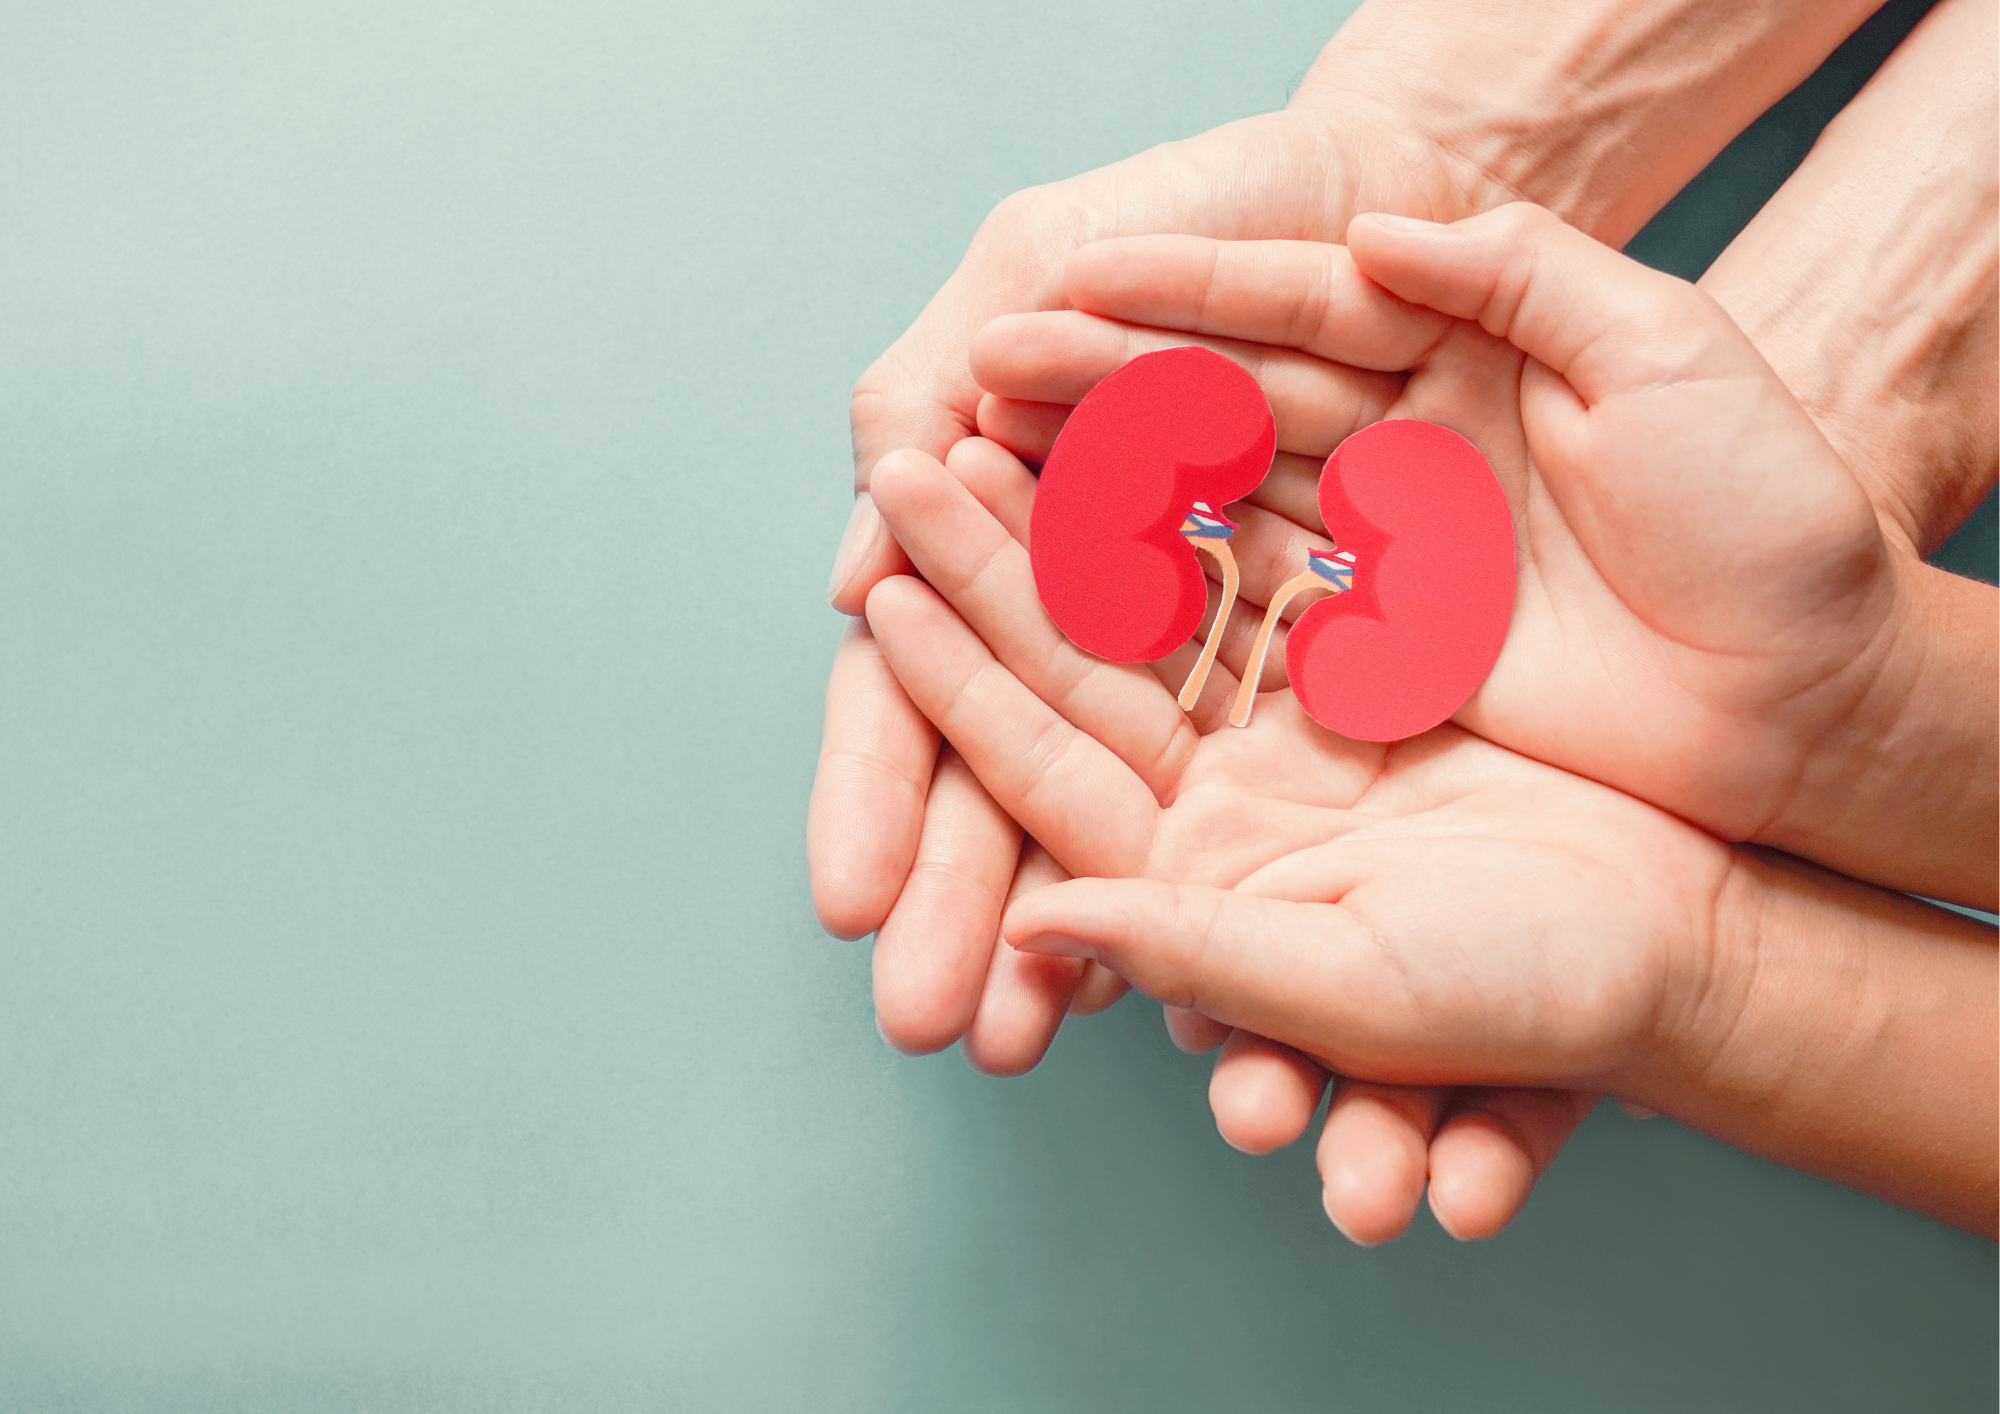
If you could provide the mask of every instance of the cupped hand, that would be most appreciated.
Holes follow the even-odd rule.
[[[1464,289],[1452,311],[1412,304],[1365,277],[1341,247],[1152,238],[1090,246],[1071,260],[1069,295],[1084,312],[1018,317],[993,324],[975,342],[973,368],[991,394],[981,410],[981,429],[1032,454],[1046,450],[1066,405],[1131,355],[1186,339],[1142,325],[1179,326],[1249,366],[1268,390],[1286,448],[1237,541],[1245,586],[1220,661],[1239,674],[1265,601],[1323,541],[1313,491],[1321,458],[1366,416],[1420,416],[1458,428],[1484,449],[1507,486],[1523,544],[1523,590],[1507,652],[1460,720],[1536,752],[1610,773],[1654,765],[1638,782],[1664,793],[1707,770],[1709,814],[1744,806],[1737,786],[1767,760],[1770,710],[1854,665],[1880,606],[1880,537],[1868,502],[1758,357],[1703,296],[1605,251],[1539,213],[1516,209],[1462,224],[1486,238],[1485,265],[1457,257],[1464,284],[1498,285],[1507,253],[1557,243],[1536,268],[1517,260],[1505,333],[1597,381],[1599,425],[1556,446],[1556,474],[1546,477],[1532,452],[1551,419],[1577,413],[1579,400],[1565,380],[1472,320]],[[1286,1138],[1305,1123],[1319,1090],[1294,1056],[1239,1034],[1218,1058],[1211,1099],[1225,1135]],[[1361,1170],[1396,1163],[1413,1172],[1442,1094],[1370,1091],[1346,1152]],[[1588,1095],[1505,1094],[1482,1096],[1482,1108],[1530,1106],[1527,1120],[1500,1132],[1513,1152],[1497,1170],[1532,1176],[1588,1105]],[[1414,368],[1407,385],[1357,418],[1328,392],[1334,371],[1313,356],[1391,373]],[[1765,525],[1724,514],[1738,458],[1776,460],[1802,476],[1762,487]],[[1640,358],[1699,361],[1718,376],[1692,400]],[[1526,1192],[1526,1183],[1487,1179],[1483,1222],[1457,1228],[1496,1229]],[[1788,633],[1844,618],[1862,629],[1781,656]],[[1833,562],[1835,591],[1770,582],[1791,553],[1814,575]],[[1748,445],[1719,454],[1684,435],[1719,423],[1748,433]],[[1637,389],[1663,381],[1668,397],[1621,421],[1620,379]],[[1855,697],[1838,698],[1793,737],[1792,761]],[[1619,331],[1636,323],[1645,337],[1671,340],[1620,361]],[[1749,722],[1733,756],[1711,754],[1718,723]],[[1705,640],[1718,598],[1740,612],[1731,637]],[[1784,543],[1819,510],[1829,533]],[[1861,582],[1861,607],[1842,602],[1840,570]],[[1433,1175],[1448,1180],[1455,1167],[1447,1150],[1429,1156]],[[1451,1183],[1438,1181],[1432,1201],[1449,1212]],[[1272,657],[1264,686],[1282,684],[1281,654]],[[1566,353],[1544,336],[1554,329],[1576,342]]]
[[[1520,1123],[1544,1127],[1579,1095],[1605,1091],[1664,1106],[1668,1077],[1716,1048],[1740,995],[1743,967],[1718,920],[1736,868],[1734,852],[1704,832],[1621,794],[1445,726],[1387,750],[1378,773],[1347,809],[1328,810],[1329,839],[1268,862],[1230,888],[1144,879],[1081,878],[1021,899],[1005,915],[1006,940],[1029,953],[1107,965],[1149,995],[1267,1038],[1369,1087],[1378,1107],[1369,1154],[1393,1165],[1431,1117],[1409,1111],[1444,1086],[1508,1086],[1509,1104],[1431,1144],[1432,1203],[1442,1219],[1467,1200],[1452,1186],[1475,1176],[1469,1207],[1474,1214],[1508,1213],[1525,1201],[1540,1153],[1519,1141]],[[1326,1174],[1324,1201],[1338,1223],[1344,1194]],[[1490,1160],[1485,1168],[1440,1148],[1455,1143]],[[1064,774],[1044,778],[1044,796],[1067,794]]]
[[[874,641],[915,703],[943,732],[996,807],[1022,823],[1062,871],[1230,886],[1275,859],[1337,835],[1366,797],[1377,802],[1426,755],[1421,742],[1392,747],[1344,741],[1310,723],[1287,692],[1266,693],[1248,730],[1224,725],[1236,681],[1225,660],[1190,716],[1180,711],[1174,694],[1196,650],[1190,644],[1155,668],[1109,665],[1069,645],[1041,611],[1021,538],[1033,487],[1025,467],[993,444],[975,439],[954,448],[949,468],[920,453],[899,453],[880,464],[875,492],[884,514],[930,584],[899,576],[879,584],[867,604]],[[1585,1098],[1555,1091],[1414,1091],[1350,1081],[1335,1096],[1320,1146],[1329,1213],[1351,1237],[1376,1242],[1403,1230],[1428,1184],[1441,1221],[1460,1236],[1483,1236],[1506,1224],[1588,1105]],[[1211,1093],[1219,1127],[1237,1146],[1260,1152],[1291,1141],[1307,1126],[1328,1078],[1318,1062],[1240,1031],[1227,1044]],[[1044,1046],[1083,964],[1001,948],[995,966],[1042,967],[1023,988],[1048,999],[1035,1040]],[[1306,536],[1280,517],[1240,508],[1247,558],[1271,558],[1255,545]],[[1178,1030],[1185,1045],[1213,1045],[1227,1031],[1190,1012]],[[1008,1010],[1003,1025],[1025,1031],[1023,1010]],[[993,1003],[982,1001],[973,1041]]]
[[[1740,959],[1718,956],[1720,910],[1737,862],[1731,849],[1705,832],[1622,794],[1445,726],[1389,748],[1350,805],[1322,812],[1324,839],[1273,859],[1228,887],[1145,878],[1079,878],[1017,901],[1003,925],[1009,944],[1040,955],[1101,960],[1148,994],[1294,1046],[1339,1073],[1390,1084],[1564,1085],[1654,1099],[1653,1079],[1726,1016]],[[1083,809],[1084,772],[1044,775],[1043,793]],[[979,707],[968,696],[966,736],[998,724],[970,722]],[[1178,834],[1170,806],[1160,822],[1162,833]]]
[[[1508,492],[1520,546],[1520,585],[1509,637],[1491,675],[1456,720],[1501,744],[1637,794],[1730,839],[1770,838],[1830,746],[1873,724],[1874,699],[1889,695],[1901,584],[1871,503],[1755,350],[1704,293],[1604,248],[1537,209],[1517,205],[1447,227],[1376,215],[1356,219],[1347,246],[1159,237],[1099,243],[1072,258],[1068,294],[1082,312],[1014,317],[982,335],[982,365],[1009,396],[1064,393],[1155,338],[1110,319],[1277,345],[1410,377],[1385,415],[1425,418],[1457,429],[1482,449]]]
[[[960,267],[908,332],[860,378],[852,404],[858,500],[837,561],[829,597],[842,612],[858,613],[872,585],[909,564],[875,508],[870,489],[875,463],[889,451],[913,447],[940,458],[975,430],[980,395],[964,354],[976,330],[1001,313],[1062,308],[1064,258],[1092,239],[1157,231],[1190,231],[1223,238],[1334,239],[1357,210],[1384,209],[1453,216],[1499,200],[1497,186],[1378,102],[1345,91],[1338,98],[1236,122],[1084,175],[1010,197],[984,223]],[[866,626],[856,625],[842,641],[828,687],[824,740],[808,821],[808,854],[815,906],[827,930],[849,938],[877,930],[876,1002],[882,1033],[903,1050],[929,1052],[967,1035],[973,1063],[997,1072],[1022,1069],[1041,1053],[1034,1027],[989,1024],[995,1017],[1045,1017],[1058,996],[994,952],[999,909],[1008,892],[1033,885],[1046,868],[963,770],[937,758],[937,737],[887,671]],[[1083,992],[1087,1004],[1108,999],[1102,980]]]

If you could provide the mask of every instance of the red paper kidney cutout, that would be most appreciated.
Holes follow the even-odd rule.
[[[1514,599],[1516,575],[1513,523],[1506,497],[1486,460],[1468,440],[1445,428],[1416,419],[1374,423],[1341,442],[1327,462],[1319,484],[1319,502],[1328,533],[1358,561],[1353,589],[1311,605],[1287,635],[1286,661],[1291,687],[1309,716],[1342,736],[1365,741],[1397,741],[1434,727],[1457,711],[1490,673],[1506,636]]]
[[[1206,576],[1180,528],[1195,500],[1218,508],[1255,490],[1272,464],[1275,447],[1274,415],[1253,376],[1231,361],[1202,347],[1181,347],[1140,355],[1102,380],[1073,410],[1042,469],[1030,524],[1030,556],[1039,597],[1059,629],[1074,643],[1101,658],[1124,663],[1156,661],[1190,638],[1198,626],[1206,600]]]

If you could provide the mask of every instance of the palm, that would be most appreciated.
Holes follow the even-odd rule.
[[[1723,374],[1696,380],[1674,375],[1689,349],[1636,342],[1622,357],[1595,356],[1583,377],[1591,398],[1480,327],[1372,294],[1313,288],[1319,322],[1299,319],[1300,295],[1217,293],[1212,242],[1113,243],[1072,263],[1070,294],[1093,310],[1189,328],[1249,366],[1268,388],[1290,462],[1255,499],[1301,523],[1250,526],[1253,541],[1322,529],[1304,485],[1341,436],[1379,417],[1420,417],[1458,429],[1487,454],[1515,511],[1522,577],[1509,637],[1493,672],[1456,719],[1490,739],[1652,800],[1730,838],[1751,837],[1780,813],[1828,723],[1850,719],[1880,670],[1894,590],[1877,521],[1865,495],[1741,335],[1710,305],[1707,359]],[[997,435],[1039,433],[1011,408],[1073,400],[1112,367],[1141,351],[1187,338],[1070,311],[996,323],[975,346],[974,369],[1003,399],[981,416]],[[1252,607],[1300,561],[1249,554],[1243,590]],[[1379,369],[1411,369],[1400,386],[1331,361],[1341,357]],[[1220,333],[1274,338],[1289,333],[1300,349],[1233,342]],[[1325,253],[1270,243],[1285,259],[1329,260]],[[1026,434],[1013,440],[1030,456],[1042,449]]]
[[[1155,672],[1103,664],[1066,643],[1039,609],[1024,548],[950,470],[918,455],[885,460],[879,492],[886,515],[938,592],[906,577],[885,581],[869,598],[869,619],[898,678],[1005,808],[1072,874],[1249,889],[1292,888],[1297,898],[1338,899],[1345,913],[1413,944],[1382,960],[1405,984],[1374,992],[1423,1010],[1437,1047],[1425,1053],[1371,1044],[1364,1029],[1339,1046],[1315,1037],[1281,1037],[1341,1073],[1383,1082],[1577,1084],[1612,1081],[1611,1065],[1659,1010],[1658,979],[1678,974],[1663,950],[1706,933],[1705,914],[1727,868],[1728,853],[1710,837],[1625,796],[1522,757],[1452,726],[1389,746],[1346,741],[1312,724],[1286,689],[1265,693],[1247,730],[1218,726],[1212,703],[1233,685],[1216,683],[1191,721],[1171,691],[1190,646]],[[1168,1001],[1209,1011],[1211,999],[1180,995]],[[1410,1032],[1385,1013],[1383,1036]],[[1007,498],[985,481],[988,502]]]
[[[1277,857],[1328,837],[1384,769],[1385,747],[1337,738],[1309,721],[1286,693],[1266,695],[1249,730],[1227,728],[1221,711],[1236,687],[1228,666],[1217,667],[1192,716],[1179,709],[1175,690],[1195,650],[1188,644],[1154,669],[1106,664],[1067,643],[1040,607],[1018,523],[1034,486],[1024,467],[988,443],[954,453],[954,471],[915,453],[884,460],[877,493],[892,527],[949,606],[912,579],[889,580],[870,597],[870,622],[900,681],[955,746],[996,799],[1069,873],[1229,886]]]
[[[1711,837],[1624,796],[1447,727],[1390,749],[1383,772],[1340,823],[1334,840],[1276,860],[1239,884],[1246,891],[1303,901],[1337,900],[1342,913],[1369,936],[1397,941],[1374,955],[1370,1013],[1335,1028],[1282,1038],[1342,1073],[1396,1083],[1573,1085],[1616,1089],[1621,1060],[1630,1057],[1662,1013],[1664,979],[1688,975],[1692,947],[1708,937],[1715,899],[1729,870],[1730,853]]]
[[[1459,325],[1414,374],[1389,414],[1451,423],[1485,449],[1516,508],[1522,580],[1509,640],[1491,676],[1457,718],[1475,731],[1533,756],[1617,785],[1735,837],[1747,837],[1779,810],[1819,724],[1845,718],[1868,679],[1870,637],[1887,616],[1871,573],[1883,548],[1874,516],[1853,480],[1807,428],[1768,428],[1770,391],[1730,380],[1675,383],[1603,401],[1583,416],[1568,385],[1473,325]],[[1783,432],[1796,444],[1779,455],[1721,445],[1731,434],[1773,441]],[[1739,470],[1747,462],[1773,472],[1748,486]]]
[[[1188,644],[1155,672],[1100,663],[1065,643],[1039,607],[1022,545],[1034,482],[1019,462],[992,444],[974,439],[954,449],[950,470],[915,452],[885,462],[879,492],[885,513],[918,564],[959,613],[912,579],[886,580],[869,599],[869,617],[890,664],[916,704],[953,740],[998,802],[1072,872],[1230,886],[1265,866],[1347,832],[1368,833],[1387,802],[1436,805],[1480,787],[1481,745],[1451,730],[1390,748],[1343,740],[1310,723],[1287,691],[1267,693],[1247,731],[1222,726],[1244,643],[1236,636],[1192,716],[1180,712],[1174,691],[1196,650]],[[1234,1142],[1259,1149],[1291,1141],[1309,1122],[1326,1078],[1302,1059],[1240,1032],[1217,1068],[1216,1117]],[[1544,1164],[1589,1104],[1553,1093],[1506,1091],[1476,1096],[1453,1130],[1470,1137],[1483,1110],[1512,1112],[1516,1132],[1544,1136],[1498,1164],[1497,1205],[1474,1223],[1495,1230],[1525,1196],[1523,1165]],[[1422,1187],[1422,1167],[1398,1182],[1375,1182],[1341,1202],[1358,1229],[1389,1237],[1405,1223]],[[1259,574],[1313,532],[1273,511],[1241,507],[1245,542],[1238,557]],[[1349,1086],[1336,1102],[1325,1142],[1369,1129],[1370,1088]],[[1422,1141],[1442,1115],[1443,1093],[1418,1092],[1394,1123]],[[1306,468],[1289,453],[1259,497],[1276,504],[1296,501]],[[1028,971],[1001,996],[1075,985]],[[1017,967],[1020,955],[1003,948],[995,966]],[[1223,1039],[1210,1025],[1204,1044]],[[1437,760],[1439,740],[1454,750]]]
[[[1089,811],[1107,792],[1101,771],[1087,768],[1004,802],[1035,814],[1028,828],[1061,840],[1057,855],[1075,873],[1271,891],[1302,900],[1338,899],[1345,913],[1379,935],[1399,939],[1388,983],[1369,994],[1422,1014],[1430,1051],[1373,1042],[1367,1033],[1283,1038],[1340,1074],[1392,1084],[1605,1084],[1659,1011],[1661,980],[1683,970],[1669,953],[1704,934],[1730,856],[1716,840],[1618,793],[1537,763],[1452,727],[1386,747],[1350,742],[1323,731],[1281,690],[1263,695],[1251,728],[1211,730],[1196,744],[1134,856]],[[967,746],[1006,728],[974,720],[961,729]],[[1408,1037],[1408,1017],[1384,1013],[1379,1036]],[[1205,1011],[1206,998],[1166,997],[1177,1005]]]

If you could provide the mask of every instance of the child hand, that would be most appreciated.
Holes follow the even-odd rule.
[[[1450,1193],[1478,1222],[1441,1219],[1465,1236],[1503,1224],[1580,1111],[1548,1089],[1610,1091],[1759,1151],[1979,1230],[1991,1229],[1995,956],[1989,931],[1954,915],[1739,849],[1618,792],[1522,757],[1450,726],[1389,746],[1345,742],[1308,722],[1286,690],[1268,694],[1250,728],[1196,732],[1158,675],[1094,660],[1062,639],[1029,596],[1025,551],[949,471],[918,453],[884,460],[878,485],[884,513],[935,586],[895,577],[870,594],[869,620],[896,675],[1003,807],[1075,875],[1012,901],[1005,933],[1022,951],[1072,966],[1088,957],[1164,999],[1372,1086],[1503,1086],[1484,1126],[1462,1115],[1429,1143],[1434,1207],[1455,1163],[1483,1164],[1481,1194]],[[1416,1161],[1357,1202],[1321,1159],[1330,1213],[1357,1236],[1393,1236],[1421,1195],[1430,1108],[1372,1151]],[[1467,1149],[1524,1122],[1504,1163]]]
[[[1049,874],[1138,875],[1228,887],[1273,859],[1329,838],[1355,808],[1424,753],[1417,743],[1393,748],[1344,741],[1312,724],[1285,693],[1266,700],[1247,731],[1221,725],[1235,683],[1221,667],[1191,722],[1172,692],[1195,651],[1191,644],[1154,671],[1104,664],[1066,642],[1042,612],[1021,543],[1034,480],[1018,462],[989,442],[955,447],[950,470],[920,453],[897,453],[878,468],[876,495],[883,514],[936,591],[908,577],[887,580],[869,597],[869,619],[882,652],[919,709],[935,720],[997,803],[1047,849]],[[1462,1236],[1483,1236],[1504,1227],[1588,1105],[1566,1094],[1514,1090],[1471,1093],[1446,1110],[1451,1094],[1352,1084],[1337,1094],[1320,1147],[1329,1213],[1352,1237],[1377,1242],[1402,1231],[1429,1183],[1440,1220]],[[1328,1078],[1318,1063],[1238,1031],[1218,1062],[1211,1097],[1220,1130],[1237,1146],[1260,1151],[1292,1141],[1308,1124]],[[1029,974],[1026,984],[986,992],[1030,998],[1076,986],[1078,963],[1001,948],[992,965]],[[973,1031],[984,1047],[999,1044],[998,1032],[1035,1030],[1026,1017],[987,1017],[984,1003]],[[1177,1034],[1191,1049],[1215,1045],[1228,1030],[1185,1015]]]
[[[1487,453],[1514,505],[1523,563],[1513,627],[1493,674],[1456,719],[1491,739],[1638,794],[1729,838],[1765,841],[1894,885],[1991,906],[1995,860],[1990,718],[1991,591],[1929,570],[1886,544],[1867,498],[1748,342],[1702,292],[1605,249],[1533,208],[1515,206],[1452,225],[1357,217],[1349,246],[1153,237],[1099,243],[1072,257],[1066,291],[1079,310],[1209,334],[1290,345],[1321,357],[1412,374],[1384,415],[1428,418],[1459,429]],[[981,335],[974,367],[989,388],[1012,399],[1062,400],[1145,346],[1178,340],[1066,311],[1000,320]],[[1943,662],[1955,669],[1953,691],[1925,690]]]
[[[1384,778],[1337,838],[1272,862],[1229,891],[1140,880],[1079,879],[1025,896],[1007,911],[1005,938],[1019,949],[1108,965],[1149,994],[1289,1045],[1342,1074],[1409,1085],[1460,1083],[1573,1086],[1613,1092],[1749,1149],[1991,1236],[1995,1228],[1996,960],[1991,930],[1946,911],[1720,842],[1639,802],[1444,727],[1429,735],[1431,757]]]

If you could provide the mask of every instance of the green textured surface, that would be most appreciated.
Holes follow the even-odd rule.
[[[826,942],[807,908],[799,838],[835,621],[819,600],[847,494],[846,388],[950,270],[980,215],[1004,193],[1280,103],[1343,9],[1299,0],[1216,29],[1213,6],[1030,2],[964,15],[934,5],[270,4],[99,2],[0,9],[0,1249],[0,1406],[10,1411],[465,1410],[1991,1410],[1995,1404],[1995,1255],[1988,1245],[1676,1130],[1599,1113],[1504,1239],[1460,1248],[1424,1218],[1406,1241],[1362,1253],[1325,1227],[1305,1148],[1257,1162],[1218,1142],[1204,1108],[1206,1063],[1177,1055],[1139,1003],[1067,1030],[1040,1071],[1010,1083],[888,1053],[869,1020],[866,948]],[[1736,149],[1641,241],[1649,259],[1700,267],[1872,61],[1859,49]]]

